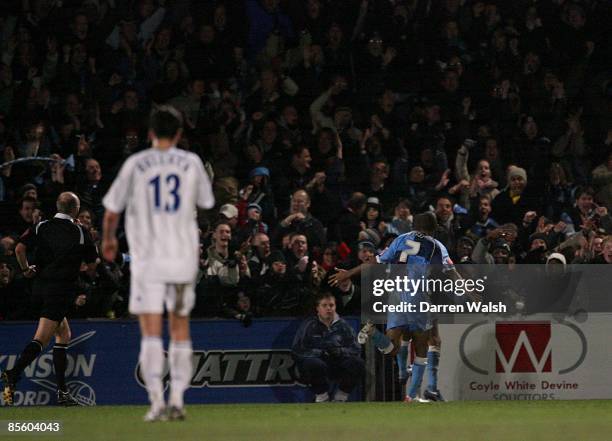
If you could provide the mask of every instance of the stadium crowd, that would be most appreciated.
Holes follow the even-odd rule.
[[[411,230],[413,214],[433,210],[440,225],[435,236],[446,245],[456,263],[612,263],[612,73],[610,69],[612,7],[608,1],[526,0],[242,0],[220,1],[168,0],[25,0],[0,3],[0,262],[0,320],[34,319],[29,303],[29,284],[14,261],[14,247],[25,230],[55,213],[54,202],[61,191],[73,190],[83,201],[79,221],[99,240],[103,209],[101,200],[127,155],[147,147],[147,117],[152,107],[167,102],[183,112],[187,128],[179,147],[199,153],[213,182],[217,208],[200,216],[202,256],[194,316],[234,317],[248,326],[253,316],[300,315],[311,307],[315,291],[332,291],[340,315],[359,313],[359,279],[331,288],[327,281],[334,268],[348,268],[369,260],[398,235]],[[73,317],[119,317],[127,315],[129,252],[124,239],[120,260],[100,263],[95,274],[82,271],[82,293],[75,300]]]

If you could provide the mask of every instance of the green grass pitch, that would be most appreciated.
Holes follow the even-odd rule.
[[[505,441],[565,441],[612,440],[612,400],[589,401],[547,401],[463,402],[420,404],[386,403],[369,403],[210,405],[188,406],[188,419],[182,422],[144,423],[141,418],[147,409],[143,406],[108,406],[69,408],[42,407],[26,408],[0,408],[0,419],[4,424],[9,421],[61,420],[65,428],[61,435],[20,435],[0,433],[0,440],[44,440],[93,441],[126,440],[169,441],[173,440],[284,441],[304,440],[321,441],[398,441],[402,440]]]

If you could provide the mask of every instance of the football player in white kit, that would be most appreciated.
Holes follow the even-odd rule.
[[[121,213],[125,210],[125,226],[131,258],[131,279],[129,312],[138,315],[142,336],[139,359],[151,406],[144,421],[155,421],[169,419],[179,420],[185,417],[183,397],[192,377],[192,348],[189,329],[189,314],[195,303],[194,283],[197,275],[199,258],[199,238],[196,207],[211,209],[215,203],[210,181],[198,156],[193,153],[177,149],[176,145],[182,134],[182,117],[177,110],[169,106],[162,106],[151,113],[149,135],[153,147],[128,157],[103,201],[106,210],[103,225],[102,253],[106,260],[113,261],[118,250],[116,232]],[[171,381],[168,407],[166,408],[163,389],[164,351],[161,337],[162,333],[164,304],[168,312],[170,340],[168,355]]]

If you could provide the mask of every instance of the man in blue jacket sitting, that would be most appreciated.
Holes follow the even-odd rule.
[[[325,402],[330,401],[329,391],[330,387],[330,380],[335,380],[339,386],[332,401],[343,402],[347,400],[350,393],[353,389],[363,378],[365,371],[365,364],[360,355],[361,351],[354,331],[346,321],[340,318],[336,312],[336,306],[335,297],[330,293],[323,293],[316,299],[316,309],[317,315],[307,319],[302,323],[295,336],[292,348],[303,382],[310,385],[311,389],[315,395],[315,402]]]

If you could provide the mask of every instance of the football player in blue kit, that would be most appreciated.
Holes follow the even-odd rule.
[[[398,369],[406,371],[408,346],[401,344],[402,340],[411,341],[415,351],[415,357],[412,369],[411,381],[407,386],[405,402],[418,402],[441,401],[442,397],[437,388],[437,372],[439,360],[440,340],[436,322],[428,311],[422,312],[418,310],[414,312],[387,312],[386,334],[380,333],[372,323],[367,323],[358,335],[358,341],[364,345],[369,338],[382,353],[395,356],[399,352],[398,361]],[[376,262],[384,264],[405,264],[410,280],[426,280],[433,268],[440,268],[446,277],[453,279],[461,278],[457,272],[445,246],[433,237],[437,224],[435,217],[432,213],[425,213],[414,216],[414,230],[397,237],[386,250],[376,257]],[[394,292],[399,301],[419,305],[423,302],[429,302],[429,293],[423,289]],[[348,271],[338,273],[330,278],[332,284],[361,272],[361,266]],[[422,380],[427,367],[429,372],[428,387],[423,398],[417,396],[420,391]]]

